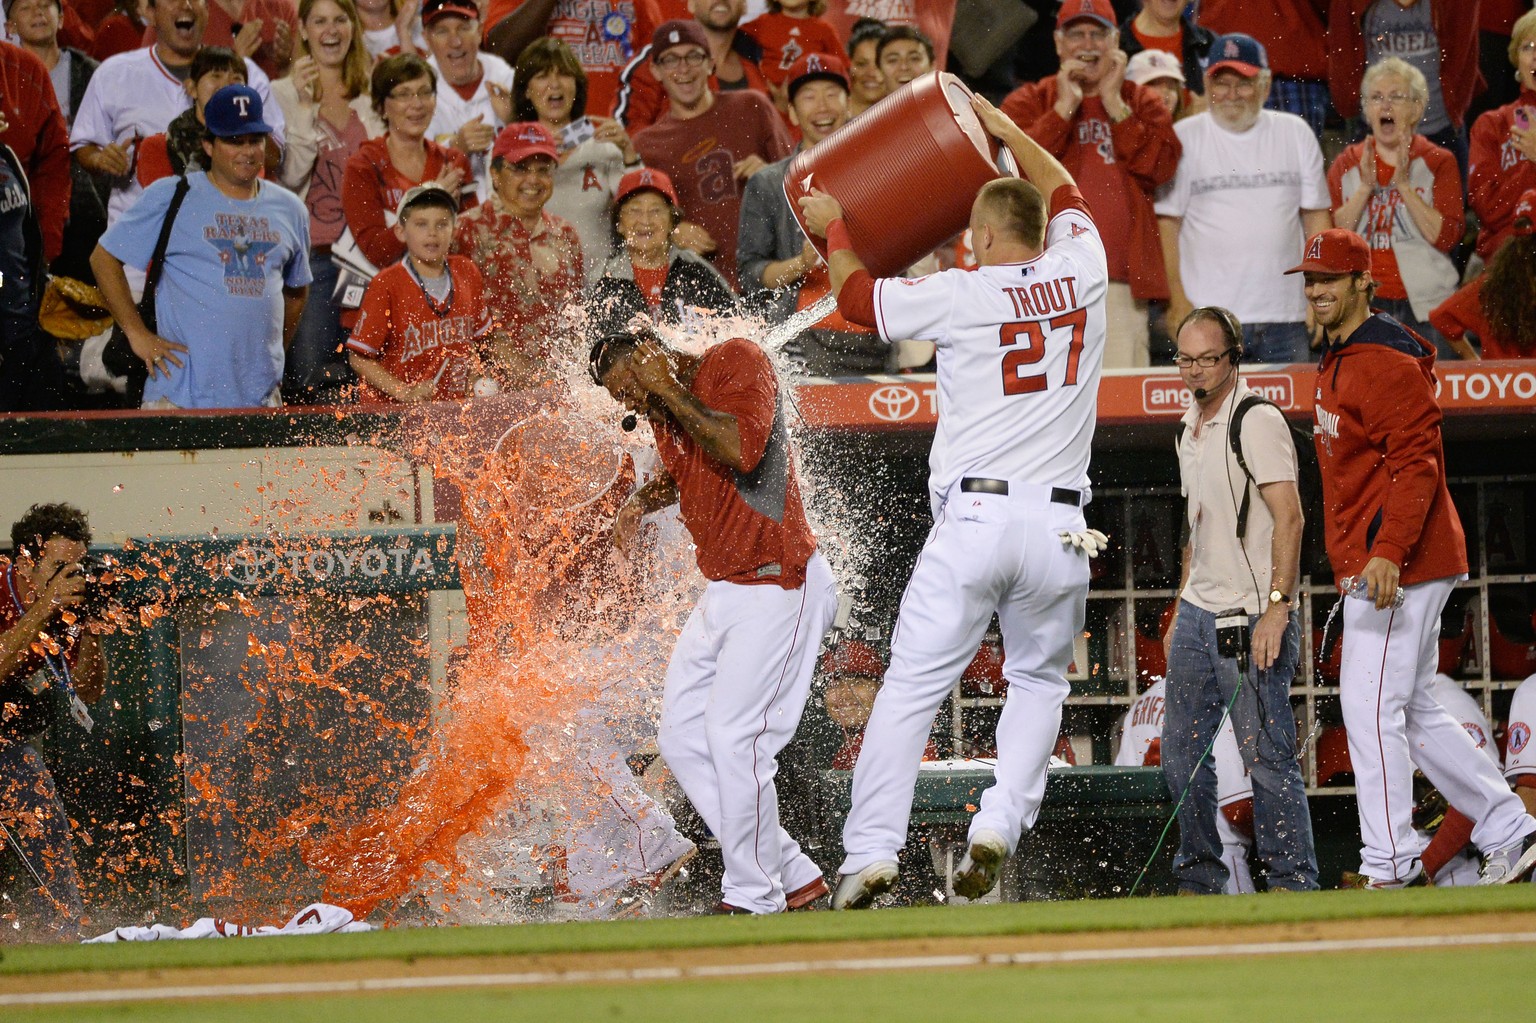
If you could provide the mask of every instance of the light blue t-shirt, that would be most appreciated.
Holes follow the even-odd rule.
[[[183,366],[146,382],[144,401],[164,399],[181,408],[236,408],[261,406],[281,380],[284,365],[282,288],[309,285],[309,215],[302,201],[282,188],[262,180],[255,198],[241,201],[222,194],[201,171],[188,174],[190,189],[175,219],[155,302],[159,336],[187,345]],[[155,182],[100,239],[101,246],[126,265],[146,269],[178,179],[171,177]]]

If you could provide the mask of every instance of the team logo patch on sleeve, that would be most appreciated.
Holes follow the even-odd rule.
[[[1071,237],[1076,238],[1084,234],[1090,233],[1090,229],[1082,224],[1074,222],[1070,225]]]
[[[1509,726],[1507,748],[1510,754],[1520,754],[1528,744],[1531,736],[1531,728],[1526,722],[1512,722]]]

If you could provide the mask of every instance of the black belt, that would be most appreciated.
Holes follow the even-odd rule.
[[[961,480],[961,492],[987,493],[1003,496],[1009,495],[1009,485],[1007,481],[988,478],[966,477]],[[1076,507],[1080,507],[1082,503],[1082,494],[1078,491],[1066,488],[1051,487],[1049,502]]]

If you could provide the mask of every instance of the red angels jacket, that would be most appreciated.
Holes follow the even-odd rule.
[[[1434,348],[1391,317],[1379,313],[1366,320],[1344,343],[1328,347],[1318,368],[1315,398],[1315,442],[1323,483],[1326,546],[1336,579],[1358,574],[1371,557],[1381,556],[1400,566],[1402,586],[1466,573],[1467,567],[1463,529],[1447,489],[1441,428],[1442,414],[1435,397]]]

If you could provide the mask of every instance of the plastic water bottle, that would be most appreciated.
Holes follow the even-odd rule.
[[[1367,581],[1362,577],[1351,576],[1343,579],[1339,583],[1342,593],[1346,596],[1360,599],[1369,600]],[[1395,591],[1391,605],[1394,609],[1401,608],[1405,598],[1405,590],[1399,586]]]

